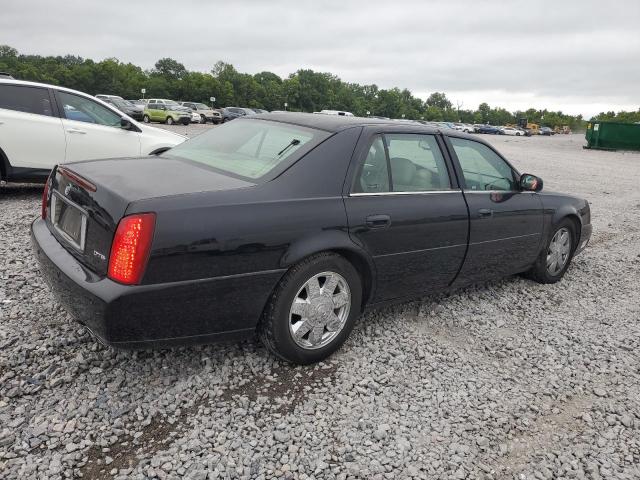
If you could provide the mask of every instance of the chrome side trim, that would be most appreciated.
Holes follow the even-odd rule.
[[[477,242],[471,242],[470,241],[469,246],[482,244],[487,243],[503,241],[514,239],[522,238],[541,235],[541,233],[533,233],[529,234],[521,235],[516,236],[506,237],[496,239],[488,240]]]
[[[399,252],[384,254],[373,256],[374,259],[379,258],[394,256],[406,254],[413,254],[439,250],[453,248],[465,247],[466,249],[467,243],[463,244],[459,244],[443,246],[409,251]]]
[[[511,194],[518,193],[527,193],[532,194],[537,193],[537,192],[526,190],[520,190],[516,191],[510,190],[464,190],[462,191],[466,194],[471,194],[494,193]]]
[[[350,193],[348,197],[358,197],[379,196],[402,195],[417,195],[434,194],[457,193],[462,193],[462,190],[435,190],[433,191],[423,191],[399,192],[395,191],[389,192],[376,192],[354,193]]]

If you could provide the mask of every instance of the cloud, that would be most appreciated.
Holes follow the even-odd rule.
[[[205,0],[160,1],[56,2],[54,14],[50,0],[24,0],[5,3],[0,21],[0,41],[28,54],[75,54],[94,59],[113,57],[149,68],[161,57],[173,57],[193,70],[208,71],[218,59],[230,62],[239,70],[252,73],[268,70],[285,77],[300,67],[332,72],[346,81],[377,85],[383,88],[398,86],[424,96],[433,91],[445,91],[472,109],[482,100],[513,110],[523,105],[591,115],[603,109],[639,108],[638,86],[640,82],[640,4],[637,0],[561,2],[551,1],[396,1],[329,0],[321,2],[306,0],[269,1],[251,0],[228,2]]]

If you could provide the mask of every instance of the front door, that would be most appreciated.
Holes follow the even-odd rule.
[[[63,124],[67,141],[66,162],[90,159],[122,157],[140,155],[140,140],[138,132],[121,128],[121,115],[88,98],[63,91],[57,91],[57,97],[64,113]]]
[[[445,287],[455,278],[465,255],[468,229],[468,212],[462,193],[452,177],[436,136],[419,133],[412,134],[383,132],[373,132],[363,140],[367,145],[362,149],[351,190],[345,200],[351,238],[371,254],[375,264],[377,281],[373,301],[377,302],[413,295]]]
[[[457,280],[459,284],[485,280],[490,277],[499,277],[524,271],[534,262],[539,251],[543,226],[542,202],[535,192],[521,191],[518,186],[519,175],[497,152],[483,143],[468,139],[448,137],[464,184],[463,188],[470,212],[470,231],[469,248],[464,265]]]

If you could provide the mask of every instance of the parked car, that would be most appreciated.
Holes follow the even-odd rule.
[[[499,128],[495,126],[487,125],[479,124],[481,125],[474,125],[475,128],[477,133],[488,134],[500,134],[500,130]]]
[[[324,114],[328,115],[347,116],[353,116],[353,113],[347,111],[343,111],[333,110],[324,109],[319,112],[313,112],[316,113]]]
[[[232,120],[238,118],[248,115],[253,115],[256,113],[252,110],[247,108],[237,107],[226,107],[221,110],[222,122],[227,122]]]
[[[190,123],[201,123],[202,119],[200,115],[196,111],[190,110],[189,111],[191,116],[190,119]],[[202,122],[205,123],[207,122]]]
[[[147,103],[147,102],[137,99],[139,100],[133,99],[128,99],[127,101],[137,106],[142,107],[143,111]]]
[[[187,110],[181,107],[178,111],[173,104],[148,103],[144,111],[143,118],[144,123],[157,122],[165,123],[171,125],[176,123],[180,123],[187,125],[191,122],[192,114]]]
[[[57,86],[39,83],[2,79],[0,83],[0,179],[7,181],[44,181],[57,163],[100,158],[146,155],[168,149],[184,141],[185,136],[139,124],[129,116],[110,105],[85,93]]]
[[[519,129],[512,127],[502,127],[500,133],[505,135],[516,136],[522,136],[526,133],[525,132]]]
[[[467,133],[475,133],[476,130],[474,126],[469,124],[461,123],[454,123],[454,128],[459,131],[461,131]]]
[[[555,134],[554,130],[548,127],[541,127],[539,130],[539,135],[541,135],[550,136]]]
[[[100,94],[95,97],[105,102],[110,104],[120,111],[137,120],[143,120],[143,107],[135,105],[119,96],[109,95],[104,95]]]
[[[15,78],[8,73],[4,72],[0,72],[0,79],[12,79]]]
[[[222,116],[219,111],[213,109],[205,104],[197,102],[181,102],[181,105],[190,109],[200,115],[201,118],[200,123],[205,123],[209,121],[214,124],[218,124],[222,122]]]
[[[268,111],[263,109],[257,108],[252,108],[253,111],[258,114],[269,113]]]
[[[487,142],[454,130],[439,131],[422,125],[342,116],[289,113],[272,113],[236,120],[192,138],[159,157],[81,162],[60,166],[51,174],[43,200],[42,217],[32,223],[32,242],[42,272],[65,308],[107,345],[126,347],[208,342],[252,336],[256,330],[269,350],[287,361],[304,364],[323,360],[342,345],[364,308],[523,272],[540,283],[555,283],[563,277],[574,255],[584,249],[591,235],[590,208],[586,200],[557,193],[542,193],[542,179],[518,171]]]

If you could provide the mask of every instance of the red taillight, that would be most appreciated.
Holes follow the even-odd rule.
[[[155,227],[155,213],[150,213],[132,215],[122,218],[119,223],[113,241],[110,256],[108,274],[109,278],[118,282],[131,285],[137,284],[141,281],[149,255]]]
[[[41,215],[42,219],[46,219],[47,215],[47,210],[48,196],[49,190],[50,178],[48,178],[44,186],[42,198],[42,200]]]

